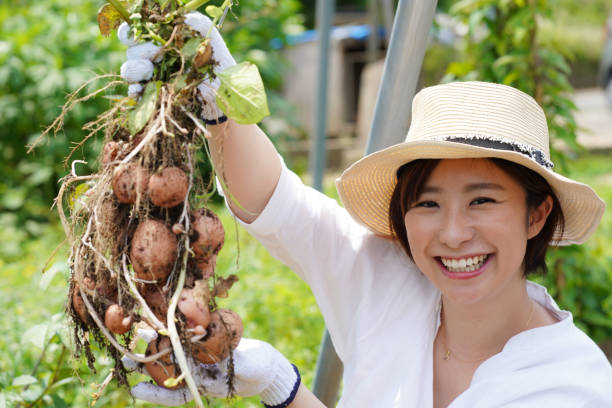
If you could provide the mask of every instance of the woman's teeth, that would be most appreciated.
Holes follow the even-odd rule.
[[[441,257],[441,261],[446,268],[451,272],[471,272],[476,270],[483,266],[487,259],[489,255],[480,255],[474,257],[457,259],[453,257],[453,259]]]

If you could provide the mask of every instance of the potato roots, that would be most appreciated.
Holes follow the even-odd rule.
[[[206,74],[206,67],[216,63],[211,58],[210,44],[204,41],[196,54],[198,71],[183,72],[186,62],[176,56],[163,59],[168,77],[157,79],[157,96],[151,116],[138,132],[128,125],[136,101],[125,98],[99,117],[93,124],[104,136],[105,142],[99,157],[98,173],[80,177],[73,173],[64,178],[57,201],[62,221],[71,245],[70,260],[71,280],[66,310],[74,322],[76,350],[84,350],[93,369],[93,355],[89,349],[89,338],[95,339],[111,358],[116,359],[117,377],[127,384],[120,359],[124,354],[144,363],[157,383],[163,385],[167,378],[178,376],[182,372],[177,363],[182,352],[207,364],[227,359],[242,337],[242,322],[235,312],[217,307],[216,298],[227,296],[227,291],[237,279],[234,275],[224,278],[216,273],[216,259],[226,237],[221,221],[206,205],[214,187],[214,174],[203,175],[197,168],[209,168],[202,125],[197,118],[201,113],[196,86]],[[180,342],[181,350],[165,336],[150,344],[145,358],[131,354],[137,325],[150,327],[171,337],[173,329]],[[172,39],[176,43],[185,43],[195,34],[178,18]],[[146,0],[144,7],[159,7],[157,3]],[[65,203],[69,204],[69,216],[64,213]],[[179,48],[169,47],[165,52],[175,52]],[[168,316],[168,310],[177,310],[173,316]],[[177,302],[176,308],[170,307],[172,301]]]

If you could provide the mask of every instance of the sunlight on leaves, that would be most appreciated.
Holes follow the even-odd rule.
[[[109,36],[112,30],[114,30],[119,26],[122,21],[122,18],[120,14],[111,4],[108,3],[102,6],[98,12],[97,18],[100,31],[103,36]]]
[[[12,385],[16,387],[29,385],[37,383],[38,381],[37,379],[29,375],[22,375],[18,377],[17,377],[13,380]]]
[[[22,338],[24,342],[30,342],[39,349],[43,349],[45,344],[47,340],[47,335],[49,327],[49,323],[41,323],[30,328],[24,333]]]
[[[49,268],[43,272],[39,284],[39,288],[43,291],[47,289],[54,276],[60,271],[68,269],[67,263],[64,259],[55,263]]]
[[[228,68],[218,74],[221,84],[217,93],[217,103],[224,113],[230,118],[241,124],[252,124],[257,123],[270,113],[268,108],[265,90],[258,70],[256,66],[249,62],[244,62]]]

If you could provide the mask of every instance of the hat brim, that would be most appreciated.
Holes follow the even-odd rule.
[[[389,224],[389,206],[391,197],[397,181],[396,175],[399,167],[414,160],[421,159],[501,158],[522,165],[541,175],[550,185],[560,202],[565,220],[563,233],[556,232],[551,243],[557,245],[581,244],[593,233],[600,221],[605,209],[605,203],[589,186],[562,176],[542,166],[532,159],[522,153],[482,147],[448,141],[417,141],[398,144],[371,154],[356,162],[343,172],[336,182],[338,193],[343,204],[352,217],[375,233],[384,236],[392,236]]]

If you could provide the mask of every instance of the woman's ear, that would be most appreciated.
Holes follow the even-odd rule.
[[[536,236],[537,236],[544,226],[546,222],[548,216],[552,210],[553,204],[552,198],[549,194],[542,202],[539,206],[534,209],[530,210],[528,222],[528,240]]]

